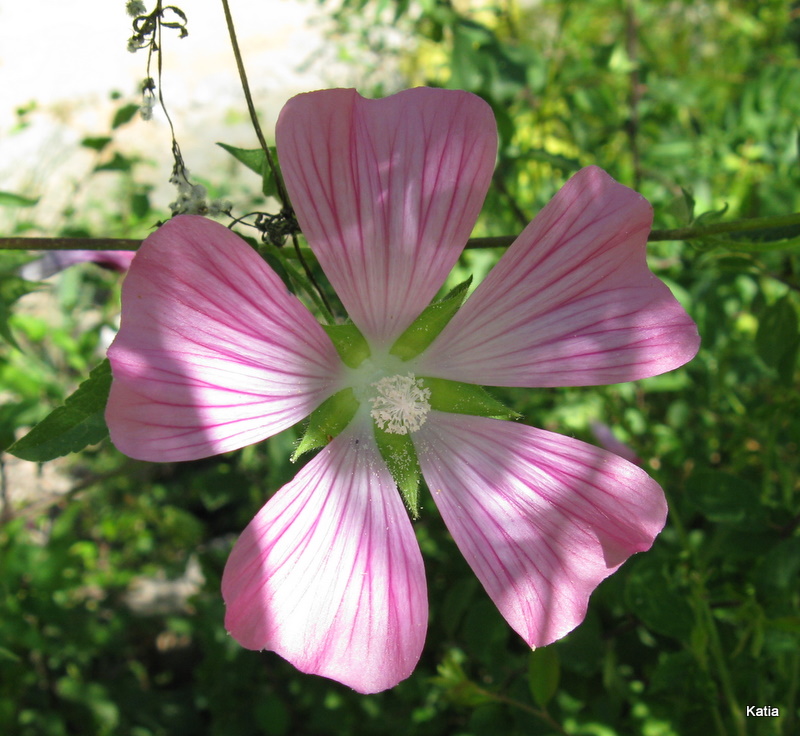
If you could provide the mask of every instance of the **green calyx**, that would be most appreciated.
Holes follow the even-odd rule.
[[[306,429],[299,443],[292,456],[292,461],[296,461],[302,454],[326,445],[343,431],[355,415],[360,405],[350,387],[338,392],[325,401],[310,415]]]
[[[391,355],[407,360],[415,357],[423,352],[441,332],[462,305],[466,297],[472,279],[471,275],[467,280],[455,287],[441,300],[433,303],[426,307],[420,315],[400,336],[389,351]]]
[[[398,434],[386,432],[375,425],[374,430],[375,438],[382,457],[386,463],[413,519],[417,519],[419,515],[419,489],[421,473],[417,456],[410,434]]]
[[[369,357],[371,353],[368,343],[359,330],[354,324],[343,324],[339,325],[321,325],[334,345],[343,362],[350,368],[356,368],[362,364],[365,359]]]
[[[432,410],[451,413],[464,414],[500,419],[518,419],[521,415],[506,406],[494,398],[481,386],[453,381],[446,379],[423,377],[424,385],[431,389],[430,404]]]

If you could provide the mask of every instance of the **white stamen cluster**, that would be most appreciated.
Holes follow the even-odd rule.
[[[429,401],[431,390],[425,387],[423,381],[410,374],[405,376],[397,375],[382,378],[378,382],[371,384],[377,391],[377,395],[370,399],[373,407],[371,414],[377,425],[386,432],[394,434],[406,434],[419,430],[425,422],[431,407]]]

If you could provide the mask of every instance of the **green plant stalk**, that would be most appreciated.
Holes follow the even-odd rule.
[[[251,120],[260,145],[265,154],[268,165],[276,182],[278,197],[284,210],[291,208],[288,196],[260,126],[250,90],[229,6],[228,0],[222,0],[223,7],[232,48]]]
[[[329,324],[335,324],[335,319],[327,302],[322,296],[320,291],[314,287],[310,281],[290,262],[286,252],[282,249],[268,243],[264,243],[263,247],[268,250],[269,254],[276,258],[281,264],[290,276],[308,295],[317,307],[325,320]],[[307,265],[303,263],[307,270]]]
[[[791,677],[787,694],[787,716],[784,725],[784,732],[787,734],[794,732],[795,718],[795,704],[797,695],[800,676],[800,652],[793,652],[790,656]]]
[[[0,250],[9,250],[13,251],[22,250],[127,250],[136,251],[143,241],[139,239],[93,238],[38,237],[8,237],[0,239]]]
[[[746,219],[708,225],[662,230],[653,230],[648,237],[648,242],[654,242],[676,240],[698,240],[713,236],[800,225],[800,212],[782,216]],[[133,239],[51,238],[10,237],[0,239],[0,250],[60,250],[73,249],[96,250],[136,250],[141,241]],[[466,248],[475,248],[508,247],[518,236],[493,236],[472,238],[466,244]],[[748,243],[746,247],[755,250],[759,249],[759,243]]]
[[[701,581],[695,587],[695,598],[700,612],[705,620],[711,653],[719,678],[725,700],[728,706],[737,736],[747,736],[743,712],[737,700],[728,668],[726,662],[716,623],[706,597],[707,592]]]
[[[473,683],[476,692],[496,702],[515,708],[519,709],[541,720],[557,731],[561,734],[567,733],[564,729],[550,714],[546,709],[538,709],[525,703],[499,693],[495,693],[485,689]]]

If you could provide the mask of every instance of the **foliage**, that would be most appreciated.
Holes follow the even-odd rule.
[[[559,643],[531,653],[503,621],[450,541],[423,489],[416,529],[426,559],[431,608],[428,644],[416,674],[389,693],[362,697],[333,682],[301,675],[275,655],[244,651],[224,633],[218,579],[233,540],[268,496],[297,471],[289,462],[301,430],[295,427],[262,445],[196,463],[156,466],[124,460],[106,441],[74,458],[71,494],[5,510],[0,536],[0,729],[9,735],[122,734],[133,736],[416,733],[422,736],[504,734],[788,734],[797,732],[800,679],[799,335],[800,271],[796,227],[778,232],[653,243],[650,261],[697,321],[704,342],[699,357],[681,371],[633,384],[588,389],[502,390],[495,397],[535,425],[592,440],[590,422],[602,420],[633,448],[670,497],[670,522],[651,551],[633,559],[597,590],[583,625]],[[384,52],[389,30],[406,34],[399,61],[409,83],[436,84],[475,91],[491,104],[500,125],[501,145],[495,181],[476,235],[517,233],[574,170],[593,162],[644,194],[654,205],[657,229],[704,225],[737,218],[773,217],[800,210],[797,121],[800,117],[800,18],[781,0],[647,3],[628,0],[456,3],[445,0],[344,0],[331,12],[350,49]],[[114,325],[116,278],[86,269],[64,274],[58,290],[59,319],[52,323],[17,309],[31,288],[14,275],[19,259],[6,257],[0,284],[0,373],[5,402],[0,417],[4,447],[61,402],[102,358],[101,328]],[[119,175],[120,193],[98,231],[74,211],[64,212],[62,234],[141,234],[158,216],[135,177],[136,162],[114,149],[114,130],[132,119],[123,106],[107,133],[83,141],[98,156],[94,176]],[[194,556],[206,581],[167,609],[137,610],[129,596],[144,574],[178,581]],[[485,275],[501,251],[467,250],[448,287]],[[35,198],[3,191],[0,204],[15,209],[18,234],[32,230]],[[259,152],[224,146],[261,177],[264,195],[279,191]],[[778,707],[777,718],[747,717],[747,705]]]

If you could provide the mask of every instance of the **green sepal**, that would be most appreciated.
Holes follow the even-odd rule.
[[[481,386],[469,384],[438,378],[423,377],[424,385],[431,389],[430,403],[431,409],[444,412],[479,416],[500,419],[517,419],[522,416],[494,398]]]
[[[354,324],[343,324],[339,325],[321,325],[331,340],[344,363],[351,368],[357,368],[371,354],[369,346],[365,338]]]
[[[351,388],[347,388],[338,392],[325,401],[310,415],[307,427],[299,443],[290,460],[295,461],[304,453],[326,445],[346,428],[359,408],[359,404]]]
[[[419,516],[419,488],[421,473],[418,460],[410,434],[399,434],[386,432],[375,425],[375,438],[380,452],[390,471],[411,515],[416,520]]]
[[[73,452],[77,452],[104,439],[108,434],[104,414],[112,379],[110,362],[106,359],[91,371],[88,379],[81,384],[75,392],[66,398],[64,405],[57,408],[31,429],[29,433],[10,446],[7,451],[19,458],[35,462],[44,462]]]
[[[441,300],[433,303],[426,307],[420,315],[399,337],[390,350],[390,354],[405,360],[415,357],[425,350],[441,332],[463,303],[472,280],[471,275],[467,280],[456,286]]]

